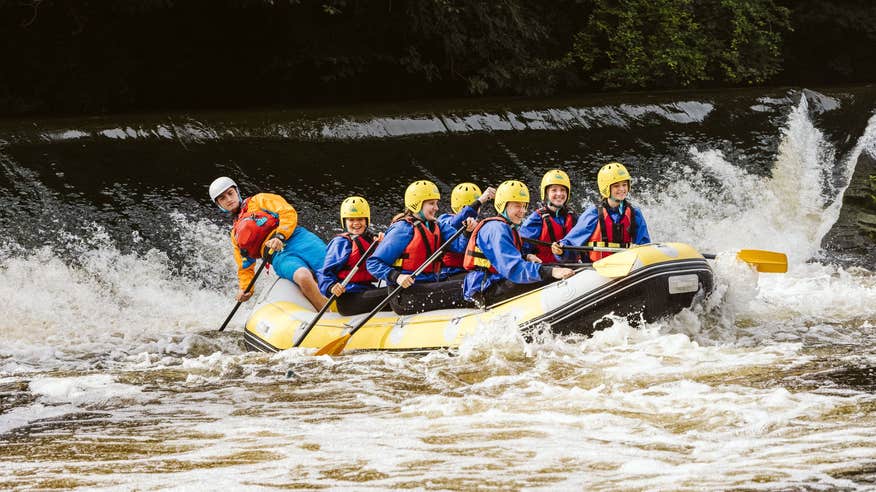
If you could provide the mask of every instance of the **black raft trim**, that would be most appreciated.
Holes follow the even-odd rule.
[[[244,343],[249,350],[262,352],[275,353],[280,351],[280,349],[267,342],[245,328],[244,333]]]
[[[598,303],[605,297],[615,295],[654,278],[689,273],[706,273],[713,276],[712,270],[704,259],[692,259],[690,260],[679,260],[668,263],[663,263],[645,268],[637,271],[633,274],[607,283],[596,290],[584,296],[576,298],[568,303],[540,316],[520,325],[521,329],[546,322],[553,324],[565,321]],[[544,289],[553,284],[548,284]]]

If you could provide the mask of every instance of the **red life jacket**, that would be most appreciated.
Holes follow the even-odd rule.
[[[485,223],[492,221],[500,221],[510,226],[510,222],[501,216],[496,216],[484,219],[475,227],[470,238],[464,255],[463,266],[466,270],[473,270],[480,269],[489,271],[491,273],[497,273],[496,270],[483,252],[477,245],[477,237],[480,230]],[[523,242],[516,228],[511,227],[511,229],[514,245],[518,251],[522,252]]]
[[[442,263],[444,267],[455,268],[463,268],[464,254],[455,252],[446,252],[442,258]]]
[[[342,281],[346,278],[373,242],[373,237],[366,237],[362,235],[354,237],[351,233],[346,232],[338,235],[348,240],[351,244],[351,252],[347,259],[346,265],[341,270],[337,272],[337,277]],[[364,265],[360,265],[359,269],[355,273],[349,283],[365,283],[372,282],[376,280],[367,270]]]
[[[408,244],[399,258],[394,262],[393,267],[399,267],[405,271],[412,272],[421,266],[438,248],[442,244],[440,228],[435,220],[429,228],[425,223],[410,216],[406,216],[397,220],[404,220],[413,226],[414,230],[413,238]],[[440,258],[425,268],[421,273],[430,273],[439,274],[442,267],[441,259]]]
[[[626,248],[630,246],[634,237],[636,236],[637,226],[635,219],[634,209],[628,202],[624,201],[624,212],[620,221],[616,223],[613,221],[607,209],[606,202],[605,201],[597,208],[598,218],[598,224],[585,246],[603,247]],[[591,261],[596,261],[612,254],[611,252],[604,252],[590,251],[590,257]]]
[[[240,212],[233,225],[233,231],[238,248],[242,256],[246,258],[257,259],[262,257],[262,246],[279,224],[279,218],[278,214],[265,210],[248,211],[249,197],[242,203]]]
[[[564,238],[574,226],[576,221],[575,214],[571,211],[567,212],[565,220],[563,224],[559,224],[555,219],[551,211],[546,206],[535,210],[542,217],[542,226],[541,233],[538,239],[545,242],[554,243]],[[556,260],[549,246],[537,245],[535,254],[545,263],[554,263]]]
[[[464,253],[449,252],[444,255],[442,259],[442,263],[445,267],[454,268],[463,268],[464,257]]]

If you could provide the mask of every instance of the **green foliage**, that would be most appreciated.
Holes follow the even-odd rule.
[[[537,56],[538,48],[550,37],[547,29],[524,1],[514,0],[480,1],[460,0],[419,0],[407,2],[407,17],[410,21],[410,37],[415,40],[417,52],[428,56],[433,62],[425,65],[420,58],[408,68],[425,68],[431,76],[442,75],[447,79],[461,82],[469,94],[482,94],[498,91],[508,91],[516,93],[539,93],[539,83],[553,67]]]
[[[765,82],[780,71],[782,59],[782,33],[790,30],[788,9],[776,6],[772,0],[722,0],[713,9],[719,14],[712,18],[709,30],[712,34],[712,50],[717,53],[714,59],[719,67],[717,75],[721,80],[735,84],[756,84]]]
[[[582,30],[575,35],[567,60],[575,61],[588,77],[605,88],[685,87],[709,80],[735,84],[760,83],[775,75],[781,67],[782,32],[789,29],[788,9],[776,6],[772,0],[607,0],[593,0],[593,9]]]
[[[580,61],[581,68],[605,88],[629,88],[686,86],[693,82],[706,79],[706,58],[703,47],[705,41],[699,25],[694,18],[690,0],[596,0],[594,8],[583,30],[574,37],[571,58]]]
[[[197,107],[313,104],[382,99],[478,95],[535,95],[600,90],[734,86],[769,83],[802,84],[876,81],[876,11],[871,0],[553,0],[546,2],[507,0],[131,0],[123,2],[73,2],[57,0],[0,0],[0,37],[7,41],[0,87],[0,112],[101,112],[164,107]]]

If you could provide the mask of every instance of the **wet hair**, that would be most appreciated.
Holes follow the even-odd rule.
[[[391,220],[391,224],[396,222],[400,220],[404,220],[407,217],[411,217],[415,219],[420,220],[419,219],[414,213],[407,209],[402,212],[395,215]]]

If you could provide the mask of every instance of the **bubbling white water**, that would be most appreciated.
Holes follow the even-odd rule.
[[[197,262],[201,277],[176,274],[166,254],[153,248],[144,254],[120,252],[100,226],[94,225],[94,235],[88,238],[68,237],[67,249],[79,252],[76,264],[65,262],[48,246],[23,254],[6,256],[0,265],[0,296],[5,300],[0,332],[4,341],[0,350],[0,373],[51,369],[84,369],[102,360],[117,360],[132,352],[179,350],[179,345],[189,334],[217,328],[233,306],[234,266],[227,237],[209,222],[187,220],[175,212],[170,219],[186,223],[189,245],[204,261]],[[204,289],[201,279],[212,274],[222,276],[230,288],[223,292]],[[231,323],[240,323],[247,312],[242,308]],[[259,285],[264,286],[268,280],[260,279]]]
[[[821,249],[821,240],[838,218],[844,192],[861,152],[876,154],[876,116],[872,117],[857,144],[845,159],[838,159],[835,150],[810,120],[806,97],[801,97],[799,104],[788,116],[770,177],[755,175],[730,161],[718,150],[690,148],[690,157],[697,166],[677,165],[681,178],[665,183],[659,191],[646,190],[640,195],[653,239],[671,238],[691,243],[706,252],[726,252],[713,265],[718,276],[717,298],[722,301],[723,316],[734,324],[737,315],[749,320],[754,319],[763,331],[755,333],[752,328],[741,330],[741,338],[771,338],[775,330],[774,323],[800,318],[835,323],[853,319],[873,319],[876,314],[876,291],[868,271],[810,262]],[[788,255],[789,270],[788,274],[761,274],[757,280],[746,274],[732,258],[733,252],[740,249],[762,249],[783,252]],[[828,180],[836,167],[845,184],[836,190]],[[804,325],[796,324],[800,330],[790,339],[800,339],[809,331]],[[679,329],[695,336],[696,322]],[[729,341],[727,336],[718,336],[721,341]],[[783,338],[790,335],[783,329]]]
[[[661,190],[644,193],[641,197],[653,238],[673,238],[694,244],[706,251],[721,251],[746,248],[777,250],[787,253],[792,265],[802,264],[820,249],[821,240],[838,217],[832,210],[838,210],[842,196],[829,185],[828,177],[838,165],[847,183],[859,155],[863,149],[875,150],[876,121],[871,120],[866,132],[853,152],[843,162],[837,161],[835,151],[822,132],[815,127],[809,117],[806,99],[801,97],[799,105],[789,114],[787,125],[783,130],[777,156],[770,176],[754,175],[730,161],[719,150],[691,148],[689,153],[696,166],[677,165],[679,177],[660,184]]]

